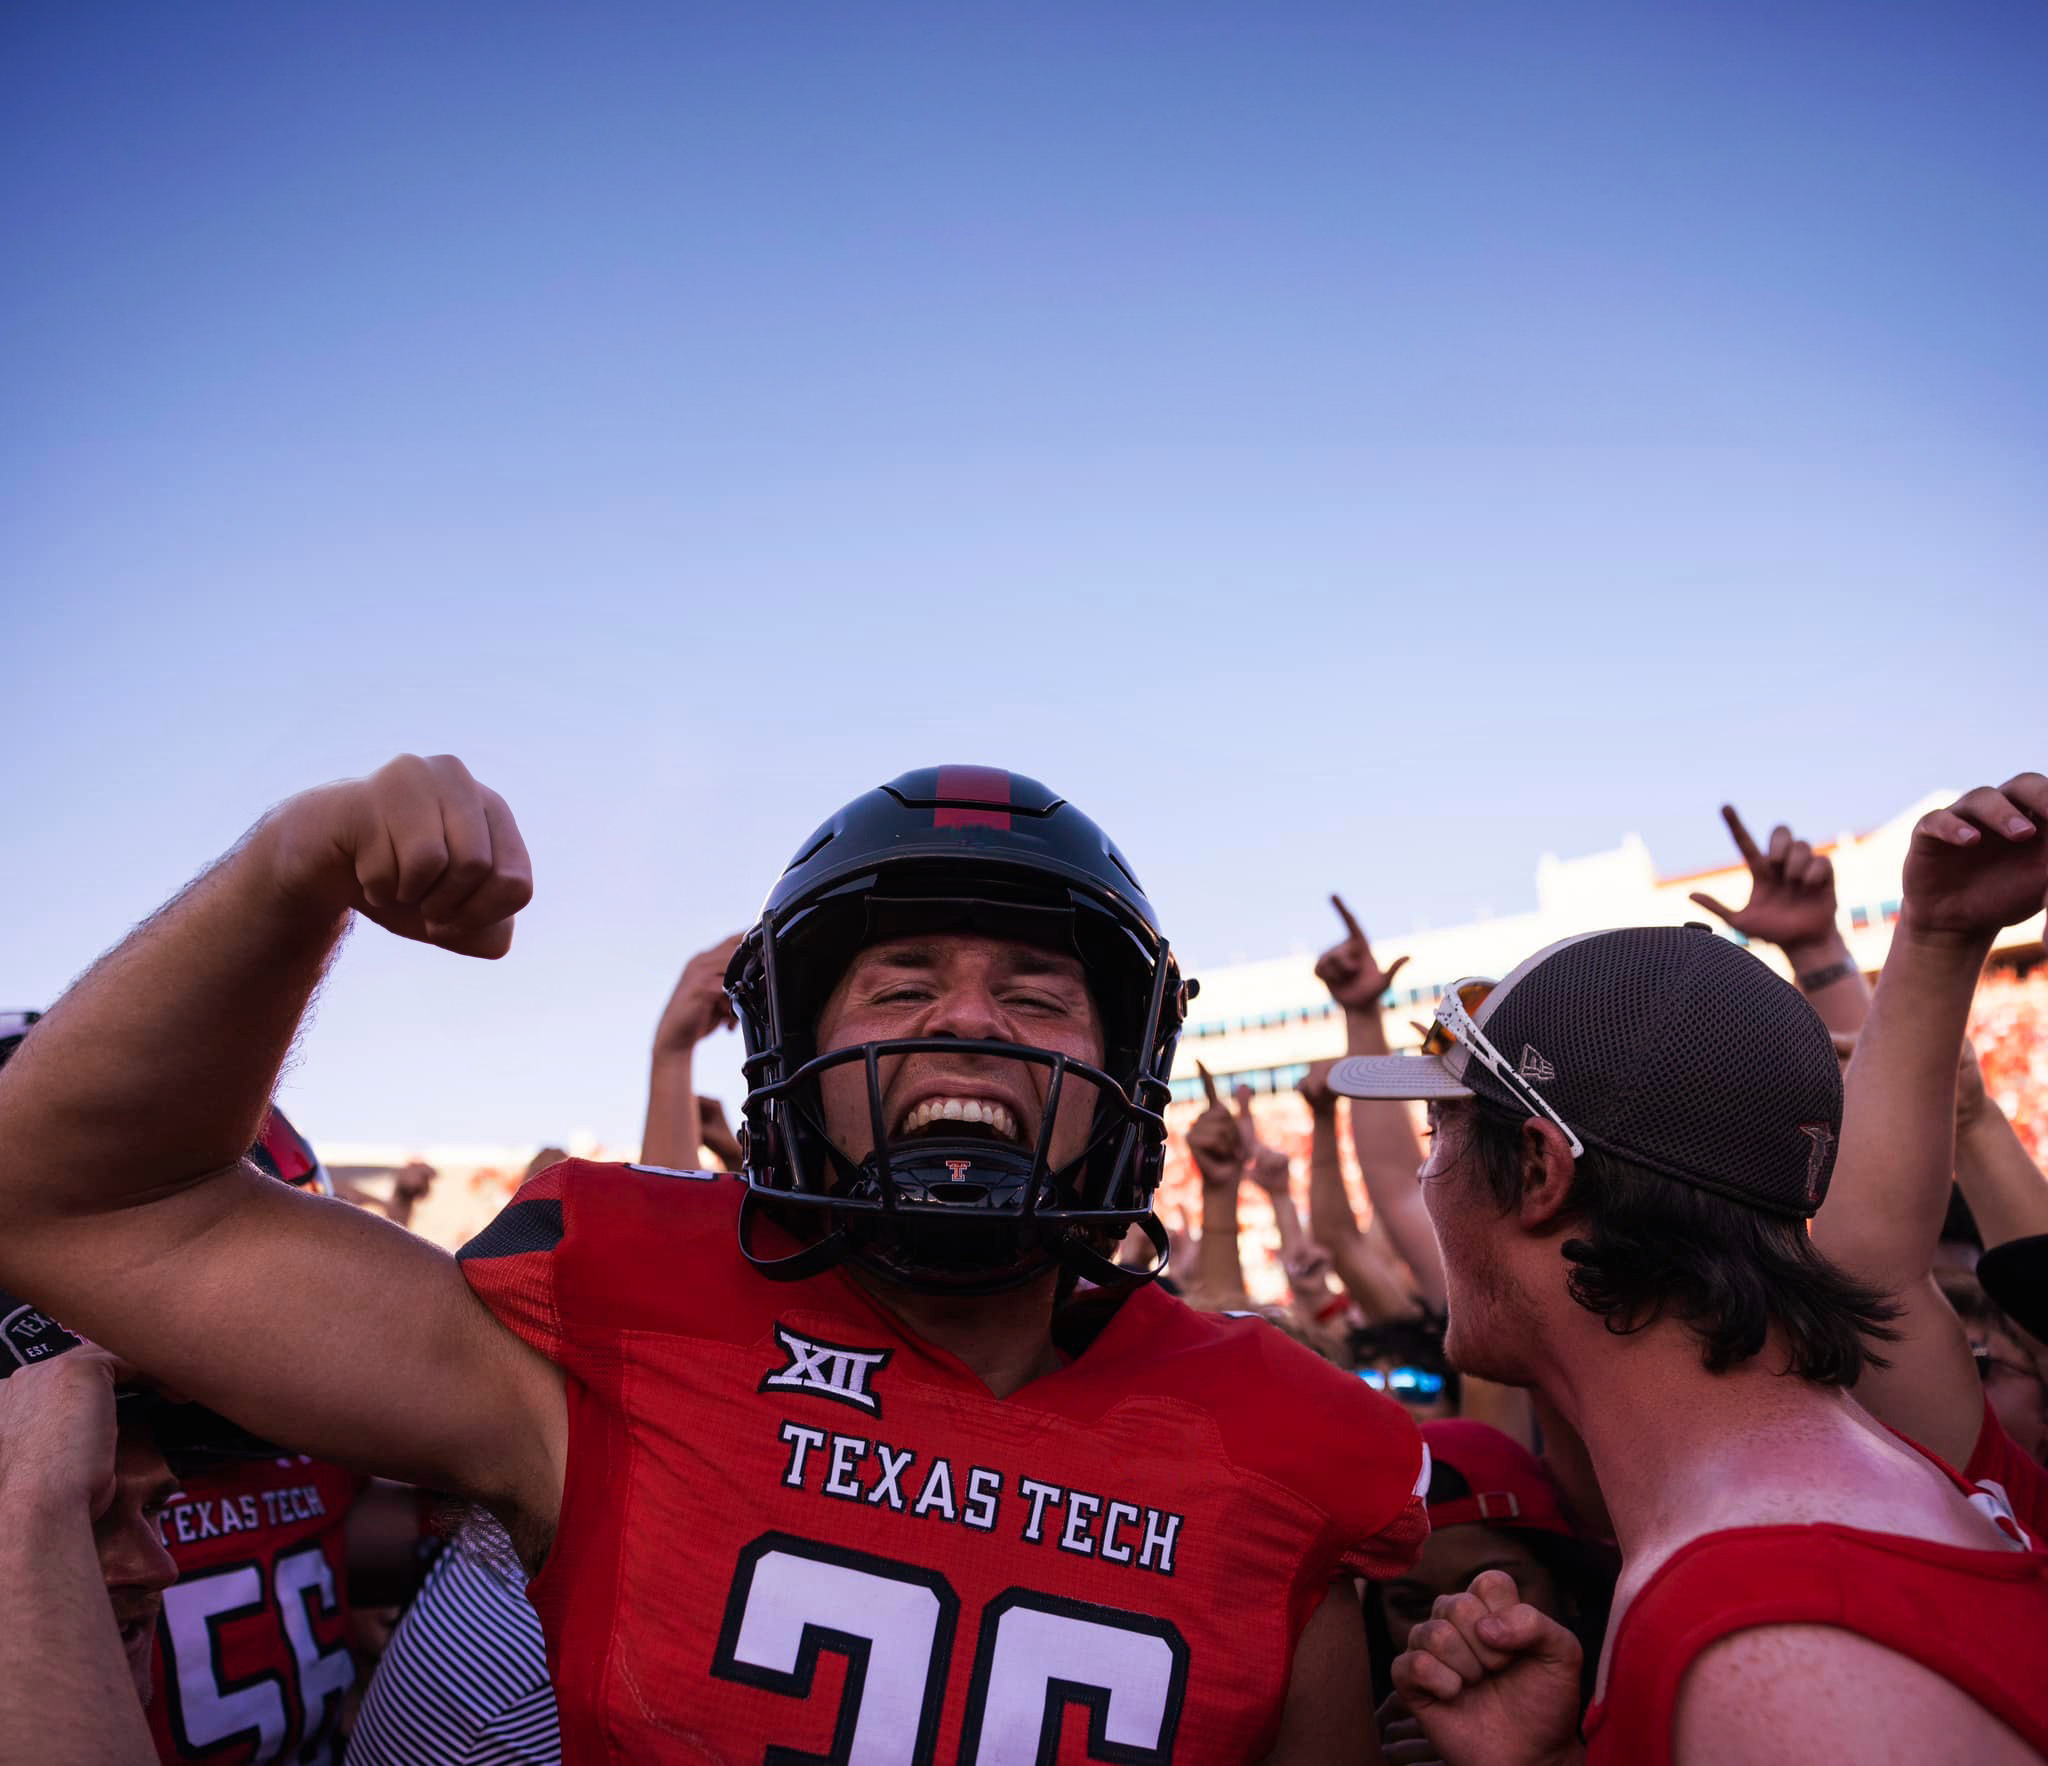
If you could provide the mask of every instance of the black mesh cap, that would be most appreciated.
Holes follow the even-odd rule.
[[[1658,1173],[1776,1212],[1810,1218],[1825,1196],[1839,1140],[1844,1088],[1830,1033],[1799,992],[1745,951],[1702,926],[1626,928],[1584,935],[1547,947],[1498,984],[1471,1016],[1501,1055],[1585,1143]],[[1443,1055],[1354,1058],[1336,1063],[1330,1081],[1338,1092],[1364,1098],[1473,1096],[1524,1117],[1533,1113],[1527,1102],[1461,1046]]]

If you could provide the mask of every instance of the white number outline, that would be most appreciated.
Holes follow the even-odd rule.
[[[1107,1725],[1115,1689],[1101,1684],[1049,1677],[1044,1681],[1043,1712],[1033,1766],[1055,1766],[1063,1727],[1064,1707],[1077,1703],[1089,1712],[1087,1758],[1117,1766],[1168,1766],[1185,1698],[1190,1652],[1177,1626],[1162,1618],[1013,1587],[990,1600],[983,1609],[960,1752],[961,1766],[979,1766],[983,1759],[981,1733],[988,1705],[1003,1619],[1014,1611],[1034,1612],[1087,1626],[1156,1638],[1167,1647],[1170,1665],[1157,1736],[1151,1747],[1124,1746],[1108,1740]]]
[[[740,1658],[738,1648],[761,1563],[776,1555],[827,1565],[927,1590],[940,1602],[926,1672],[912,1766],[932,1766],[949,1677],[961,1601],[944,1576],[937,1571],[780,1532],[768,1532],[748,1544],[739,1555],[712,1664],[713,1675],[803,1701],[811,1697],[819,1658],[828,1650],[846,1657],[847,1669],[828,1753],[819,1754],[771,1743],[762,1757],[764,1766],[849,1766],[876,1638],[802,1619],[796,1665],[787,1671]],[[1054,1766],[1068,1706],[1077,1704],[1089,1711],[1088,1757],[1114,1766],[1169,1766],[1185,1699],[1191,1652],[1178,1628],[1163,1618],[1012,1587],[990,1600],[982,1609],[960,1746],[959,1766],[979,1766],[1010,1738],[982,1738],[1004,1617],[1018,1610],[1152,1638],[1165,1644],[1170,1663],[1156,1742],[1147,1747],[1111,1743],[1106,1731],[1115,1688],[1049,1676],[1043,1682],[1043,1710],[1033,1766]]]
[[[244,1743],[251,1747],[254,1762],[291,1757],[304,1761],[335,1759],[338,1752],[340,1716],[348,1688],[323,1690],[316,1724],[305,1699],[308,1671],[331,1668],[338,1656],[347,1662],[352,1686],[355,1666],[345,1641],[323,1649],[312,1625],[311,1594],[324,1595],[323,1617],[343,1610],[330,1565],[320,1543],[315,1540],[276,1555],[266,1584],[262,1559],[252,1558],[215,1566],[182,1578],[166,1590],[158,1631],[172,1736],[181,1753],[197,1758]],[[217,1710],[238,1696],[267,1688],[272,1695],[246,1724],[201,1742],[191,1736],[180,1662],[199,1667],[195,1650],[181,1656],[177,1630],[196,1626],[206,1644],[204,1692]],[[275,1616],[292,1664],[292,1686],[278,1669],[268,1669],[230,1683],[224,1672],[221,1630],[226,1624],[257,1615]],[[230,1578],[252,1581],[257,1593],[230,1606],[206,1607],[197,1598]],[[318,1653],[309,1661],[286,1610],[293,1600],[302,1603],[306,1641]],[[296,1580],[300,1560],[317,1556],[321,1573],[304,1586]],[[278,1725],[275,1745],[267,1752],[264,1719],[274,1711]],[[185,1640],[196,1647],[198,1635]]]
[[[924,1588],[936,1596],[939,1606],[926,1673],[913,1761],[932,1759],[946,1684],[946,1672],[959,1613],[959,1599],[942,1575],[892,1560],[772,1531],[751,1542],[740,1552],[711,1670],[714,1675],[801,1700],[810,1698],[819,1658],[828,1649],[847,1658],[847,1670],[829,1751],[823,1755],[770,1745],[763,1757],[765,1766],[848,1766],[875,1638],[805,1621],[795,1669],[785,1672],[740,1659],[736,1651],[760,1563],[777,1554],[841,1568],[863,1575]]]

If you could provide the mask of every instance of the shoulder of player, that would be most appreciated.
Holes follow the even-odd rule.
[[[601,1238],[658,1229],[667,1241],[696,1229],[729,1233],[745,1186],[739,1179],[726,1175],[630,1163],[605,1163],[573,1158],[557,1162],[523,1183],[493,1222],[463,1249],[464,1258],[503,1255],[525,1249],[553,1249],[568,1235]]]
[[[1902,1757],[1969,1759],[1982,1762],[2025,1761],[2035,1757],[2012,1731],[1959,1688],[1921,1663],[1853,1632],[1814,1623],[1750,1627],[1710,1645],[1690,1663],[1680,1683],[1672,1723],[1674,1758],[1683,1766],[1706,1762]]]
[[[1357,1471],[1367,1452],[1412,1480],[1423,1459],[1419,1433],[1403,1407],[1307,1349],[1261,1315],[1201,1312],[1161,1292],[1142,1320],[1145,1347],[1154,1353],[1146,1382],[1150,1388],[1201,1406],[1211,1414],[1231,1451],[1263,1467],[1345,1464]]]

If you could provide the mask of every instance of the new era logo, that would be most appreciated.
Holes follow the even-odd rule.
[[[1530,1045],[1524,1044],[1517,1070],[1521,1078],[1532,1084],[1555,1080],[1557,1076],[1555,1066]]]
[[[860,1349],[802,1337],[778,1323],[774,1331],[789,1359],[787,1365],[766,1375],[757,1389],[762,1392],[777,1391],[805,1392],[854,1406],[878,1417],[880,1413],[879,1399],[869,1388],[869,1382],[890,1360],[892,1351]]]

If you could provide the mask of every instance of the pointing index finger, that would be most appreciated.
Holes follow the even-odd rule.
[[[1722,817],[1744,861],[1752,867],[1762,862],[1763,854],[1733,804],[1724,804],[1721,811]]]
[[[1213,1076],[1201,1062],[1197,1061],[1196,1065],[1204,1090],[1208,1104],[1212,1107],[1218,1106],[1221,1102]]]
[[[1330,898],[1332,905],[1342,921],[1349,937],[1363,942],[1365,938],[1364,931],[1339,894],[1333,892]]]

